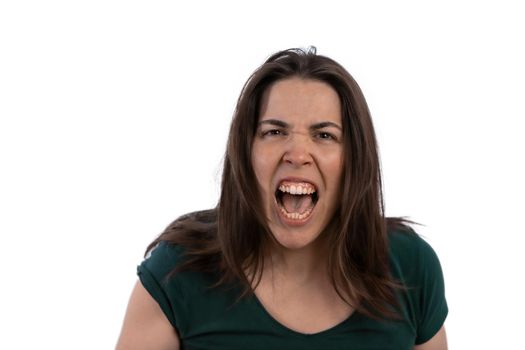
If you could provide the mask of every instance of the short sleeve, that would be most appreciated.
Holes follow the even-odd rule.
[[[137,268],[137,274],[143,286],[156,301],[167,318],[174,328],[179,329],[180,323],[179,319],[183,313],[183,301],[182,294],[175,278],[168,278],[168,274],[174,269],[179,259],[179,253],[176,247],[171,246],[162,241]]]
[[[418,303],[418,322],[416,344],[422,344],[429,340],[440,330],[443,325],[448,313],[448,308],[445,296],[445,289],[442,269],[438,258],[435,252],[429,244],[422,239],[419,239],[418,265],[418,274],[420,291]]]

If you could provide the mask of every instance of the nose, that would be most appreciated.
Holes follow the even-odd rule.
[[[297,134],[293,134],[289,139],[286,145],[286,148],[283,157],[283,161],[288,164],[298,167],[306,165],[312,164],[313,158],[311,152],[312,151],[310,141],[308,135]]]

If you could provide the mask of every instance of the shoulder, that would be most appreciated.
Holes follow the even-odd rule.
[[[186,255],[187,249],[180,245],[170,243],[162,241],[154,247],[138,267],[137,272],[142,285],[157,302],[164,313],[170,322],[177,330],[180,336],[184,338],[191,316],[188,310],[192,310],[194,304],[202,301],[204,297],[203,294],[212,283],[211,277],[204,273],[181,268],[188,261],[193,259]]]
[[[418,234],[414,231],[410,230],[392,230],[388,232],[388,237],[390,248],[393,253],[400,251],[404,252],[408,252],[420,249],[421,246],[426,247],[430,247],[430,245]]]
[[[432,338],[442,326],[448,313],[448,309],[445,294],[445,287],[442,269],[438,256],[430,244],[414,232],[400,231],[394,231],[388,234],[389,242],[391,270],[393,277],[406,287],[406,292],[401,298],[405,316],[411,323],[416,331],[416,344],[420,344]]]
[[[439,260],[435,251],[430,244],[414,231],[405,231],[398,230],[394,231],[390,231],[388,234],[390,260],[394,268],[402,269],[405,274],[413,272],[414,273],[426,268],[433,268],[435,264],[439,265]]]
[[[176,266],[180,264],[184,256],[184,251],[183,247],[165,241],[161,241],[148,252],[143,262],[139,267],[143,267],[159,275],[165,275],[172,271]]]

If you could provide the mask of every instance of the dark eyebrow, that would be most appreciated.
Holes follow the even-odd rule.
[[[327,127],[334,127],[342,131],[342,128],[337,124],[333,122],[325,121],[327,122],[323,122],[317,123],[315,124],[310,127],[311,130],[316,130],[321,129]],[[261,121],[258,123],[258,127],[264,124],[268,124],[278,126],[284,128],[290,127],[289,126],[289,124],[283,121],[275,119],[268,119]]]
[[[311,126],[310,129],[315,130],[316,130],[328,127],[334,127],[342,131],[342,128],[337,124],[333,122],[325,121],[327,122],[323,122],[317,123]]]
[[[258,126],[260,126],[264,124],[268,124],[278,126],[283,128],[287,128],[289,125],[289,124],[283,121],[275,119],[265,119],[267,120],[260,121],[258,124]]]

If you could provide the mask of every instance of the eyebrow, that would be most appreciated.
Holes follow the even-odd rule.
[[[328,127],[334,127],[342,131],[342,127],[337,124],[333,122],[327,121],[322,122],[316,123],[309,127],[311,128],[309,129],[316,130]],[[278,126],[284,128],[290,127],[289,126],[289,124],[281,120],[275,119],[268,119],[261,121],[258,123],[258,127],[264,124],[268,124]]]

